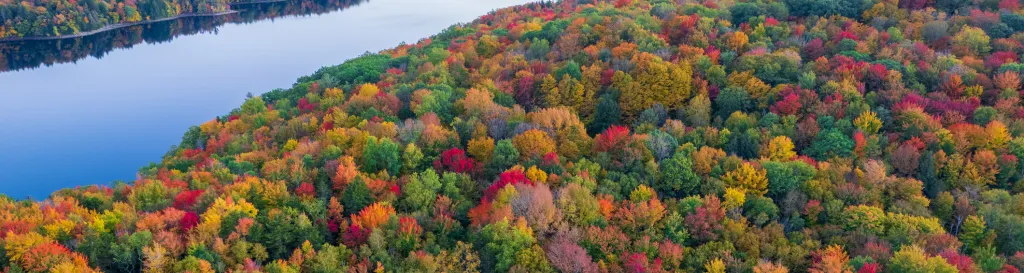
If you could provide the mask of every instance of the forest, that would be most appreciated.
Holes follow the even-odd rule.
[[[348,8],[363,2],[362,0],[292,0],[294,1],[271,2],[233,5],[232,9],[239,12],[217,16],[208,16],[186,17],[158,22],[128,26],[81,37],[58,39],[0,42],[0,72],[35,68],[62,63],[75,62],[88,57],[102,58],[108,53],[117,49],[129,48],[142,43],[152,44],[167,42],[177,37],[206,33],[216,33],[219,27],[228,24],[243,24],[292,16],[306,16],[317,15]]]
[[[240,107],[189,129],[159,162],[140,168],[137,180],[59,190],[44,200],[20,200],[0,195],[0,267],[5,272],[303,272],[695,272],[1020,273],[1024,266],[1024,105],[1022,101],[1024,10],[1018,0],[706,0],[564,0],[503,8],[413,43],[363,55],[298,79],[291,87],[248,97]]]
[[[30,1],[0,0],[0,39],[10,39],[69,36],[117,25],[136,23],[185,15],[206,14],[214,14],[230,11],[230,4],[252,2],[248,0],[56,0],[34,0]]]

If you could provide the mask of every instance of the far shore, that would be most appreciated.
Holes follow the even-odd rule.
[[[190,13],[164,18],[128,23],[121,23],[109,25],[98,29],[74,34],[55,36],[40,36],[18,37],[0,38],[0,42],[36,41],[47,40],[57,40],[62,39],[82,37],[116,29],[138,25],[153,23],[191,17],[220,16],[240,12],[237,10],[230,10],[216,13]],[[253,0],[236,3],[230,3],[229,5],[255,4],[264,3],[282,2],[288,0]]]

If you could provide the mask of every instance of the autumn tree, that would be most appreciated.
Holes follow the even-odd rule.
[[[545,132],[537,129],[532,129],[514,137],[512,141],[522,160],[526,160],[540,158],[544,155],[554,151],[556,149],[554,140]]]
[[[758,195],[762,195],[767,192],[768,180],[766,177],[766,171],[763,169],[757,169],[748,163],[743,163],[740,167],[735,170],[728,172],[722,179],[727,185],[743,189],[748,193]]]
[[[619,106],[627,117],[633,117],[641,111],[659,103],[670,109],[675,109],[681,106],[690,96],[692,80],[692,70],[689,63],[674,64],[665,62],[658,57],[647,53],[640,53],[632,60],[637,66],[630,75],[630,80],[623,79],[612,84],[624,93],[619,99]]]

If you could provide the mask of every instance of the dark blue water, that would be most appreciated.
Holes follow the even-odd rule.
[[[32,69],[0,73],[0,193],[19,198],[44,198],[57,189],[92,184],[108,184],[116,180],[133,181],[139,168],[159,159],[171,146],[179,143],[182,135],[189,126],[200,124],[239,106],[247,93],[259,94],[275,88],[289,87],[299,76],[308,75],[322,66],[337,64],[363,53],[392,47],[402,42],[413,42],[433,34],[455,23],[469,21],[494,9],[529,2],[525,0],[372,0],[334,12],[308,16],[290,16],[245,23],[227,23],[211,31],[175,37],[172,42],[144,43],[102,54],[103,58],[89,57],[77,61]]]

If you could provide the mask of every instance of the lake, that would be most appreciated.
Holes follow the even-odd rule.
[[[495,9],[530,2],[526,0],[413,0],[329,1],[314,0],[233,6],[239,13],[216,17],[191,17],[131,27],[74,39],[5,43],[0,45],[0,101],[0,192],[12,197],[42,199],[57,189],[92,184],[109,184],[115,180],[133,181],[138,168],[159,160],[190,126],[200,124],[241,105],[247,93],[259,94],[277,88],[289,87],[300,76],[307,75],[324,66],[337,64],[368,51],[373,52],[430,36],[455,23],[466,22]]]

